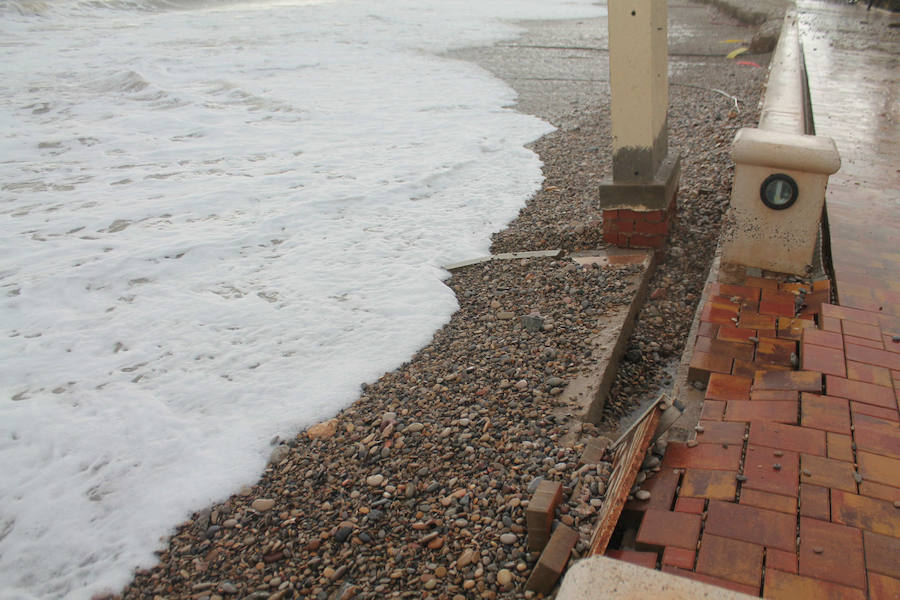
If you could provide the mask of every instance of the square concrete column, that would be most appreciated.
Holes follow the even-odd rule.
[[[618,246],[635,247],[659,247],[663,244],[675,207],[675,197],[680,169],[679,157],[668,152],[667,135],[668,86],[667,9],[666,0],[608,0],[608,10],[613,167],[613,179],[601,185],[600,202],[603,211],[605,240]]]

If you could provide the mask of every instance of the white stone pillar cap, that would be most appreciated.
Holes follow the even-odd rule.
[[[840,156],[833,140],[828,137],[787,133],[750,128],[743,128],[738,131],[732,145],[732,157],[735,163],[769,167],[776,169],[791,170],[809,173],[832,174],[838,171],[841,165]]]

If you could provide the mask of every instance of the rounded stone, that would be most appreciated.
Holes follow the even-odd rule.
[[[273,508],[275,504],[275,499],[261,498],[253,501],[251,505],[251,508],[259,512],[265,512]]]
[[[367,485],[373,487],[377,487],[381,485],[384,480],[384,476],[380,474],[375,474],[367,477],[366,481]]]
[[[645,501],[651,498],[651,491],[640,489],[635,494],[635,498],[638,500]]]
[[[509,545],[514,544],[518,538],[515,533],[505,533],[500,536],[500,540],[502,544]]]
[[[501,569],[497,574],[497,583],[502,586],[505,587],[509,586],[513,580],[513,576],[512,572],[507,569]]]

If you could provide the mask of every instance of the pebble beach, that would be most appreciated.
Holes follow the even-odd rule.
[[[424,348],[403,365],[362,389],[358,400],[335,417],[289,440],[272,439],[272,460],[258,482],[221,503],[200,510],[178,528],[158,553],[159,565],[139,572],[120,597],[213,600],[228,598],[288,599],[411,598],[531,598],[523,586],[537,558],[526,549],[524,505],[541,478],[563,482],[564,498],[556,519],[582,533],[575,555],[583,554],[602,502],[608,465],[584,466],[578,461],[585,440],[598,435],[615,436],[622,418],[671,383],[671,369],[679,360],[715,249],[731,183],[730,143],[739,127],[755,125],[768,55],[754,55],[745,66],[717,55],[684,51],[671,56],[669,145],[683,156],[677,222],[650,282],[648,300],[641,309],[600,424],[578,424],[575,444],[569,442],[573,424],[552,415],[567,381],[590,366],[590,340],[604,311],[632,302],[635,266],[579,266],[566,254],[601,247],[600,209],[596,202],[598,183],[611,171],[608,98],[603,94],[584,94],[561,83],[557,89],[563,101],[533,112],[558,128],[532,145],[543,162],[544,185],[509,226],[494,235],[492,252],[562,249],[561,256],[486,262],[455,270],[448,282],[461,308]],[[727,37],[742,26],[705,6],[697,10]],[[512,81],[522,111],[538,105],[529,88]],[[532,23],[517,44],[538,45],[545,24]],[[540,314],[537,324],[521,317]]]

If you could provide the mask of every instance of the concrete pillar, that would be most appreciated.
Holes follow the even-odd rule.
[[[637,247],[658,247],[663,244],[674,209],[674,201],[680,169],[679,157],[668,152],[667,139],[668,79],[667,40],[667,6],[665,0],[608,0],[608,11],[613,167],[613,179],[600,187],[600,202],[604,212],[604,240],[620,246]]]

